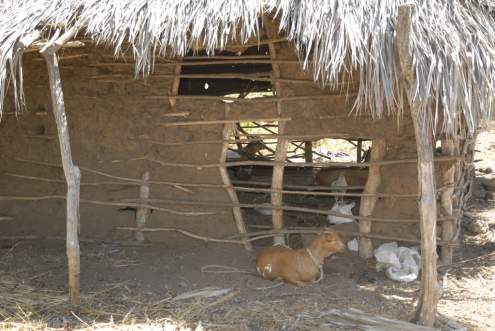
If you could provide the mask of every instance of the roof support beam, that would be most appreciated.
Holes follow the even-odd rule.
[[[79,304],[80,249],[78,236],[79,228],[80,179],[81,181],[81,176],[79,168],[73,164],[68,128],[68,124],[65,107],[57,55],[57,51],[68,41],[76,35],[77,30],[74,26],[59,37],[59,30],[54,36],[40,51],[47,64],[53,111],[56,122],[61,154],[62,164],[68,188],[67,192],[66,213],[67,222],[66,229],[66,250],[68,261],[69,295],[69,301],[72,306]]]
[[[410,43],[411,19],[415,6],[411,4],[399,5],[397,21],[397,44],[402,77],[413,121],[415,133],[418,158],[418,190],[420,194],[419,205],[421,240],[421,292],[416,313],[416,319],[421,325],[434,326],[438,301],[441,295],[441,291],[437,279],[437,255],[436,251],[437,243],[436,238],[437,208],[435,190],[435,182],[432,135],[429,129],[428,119],[421,121],[420,112],[420,105],[418,101],[411,98],[407,93],[414,84],[415,77],[412,68],[412,59],[410,53]]]

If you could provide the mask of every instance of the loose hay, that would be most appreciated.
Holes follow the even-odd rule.
[[[231,289],[217,289],[207,288],[184,292],[177,296],[154,301],[132,296],[125,284],[112,284],[102,291],[92,293],[81,298],[81,306],[74,310],[69,307],[66,293],[59,291],[39,289],[23,282],[10,273],[0,273],[0,329],[53,330],[63,328],[70,328],[84,330],[196,330],[212,329],[219,330],[278,330],[288,328],[302,330],[314,330],[322,323],[318,319],[317,311],[310,305],[298,305],[289,309],[280,304],[280,300],[274,299],[264,302],[243,302],[238,296],[238,292]]]

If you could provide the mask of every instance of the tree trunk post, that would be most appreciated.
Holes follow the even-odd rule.
[[[433,154],[432,133],[429,127],[428,118],[420,122],[420,105],[418,100],[414,100],[406,93],[410,108],[415,132],[418,160],[418,191],[420,195],[419,206],[421,241],[421,292],[417,307],[416,316],[418,323],[429,326],[433,326],[435,321],[437,306],[441,293],[437,278],[437,258],[436,249],[437,245],[436,236],[437,212],[434,165]],[[398,6],[397,31],[397,43],[401,73],[405,86],[405,90],[410,91],[415,79],[412,67],[412,60],[409,50],[411,26],[411,19],[415,5],[407,4]]]
[[[241,208],[239,206],[239,200],[236,192],[232,185],[232,183],[226,166],[224,165],[219,167],[220,175],[229,197],[233,205],[232,210],[235,223],[246,250],[250,251],[252,250],[252,246],[248,239],[246,226],[243,217]],[[229,143],[231,136],[235,130],[235,123],[225,123],[223,128],[222,139],[223,140],[219,163],[225,164],[226,160]],[[225,117],[227,118],[230,111],[230,105],[225,102]]]
[[[81,173],[78,167],[74,165],[72,159],[67,117],[65,110],[64,99],[59,69],[58,60],[56,53],[60,47],[74,36],[77,32],[77,28],[71,28],[58,39],[52,38],[48,44],[40,50],[47,64],[53,111],[56,122],[61,154],[62,164],[67,184],[66,211],[67,222],[66,233],[66,251],[68,260],[69,296],[69,301],[72,306],[79,304],[80,251],[78,235],[79,222],[80,184]]]
[[[136,240],[141,243],[145,241],[144,234],[140,229],[143,229],[151,213],[151,209],[148,208],[138,207],[136,211],[136,228],[139,229],[135,234]],[[150,176],[150,171],[144,171],[142,178],[142,183],[139,190],[139,197],[142,201],[143,204],[147,204],[147,201],[150,197],[150,188],[149,184]]]
[[[272,180],[272,190],[283,190],[283,182],[285,162],[287,153],[288,142],[287,138],[281,137],[285,135],[286,122],[282,121],[279,121],[278,126],[278,137],[274,161],[278,163],[273,167]],[[272,209],[272,223],[274,231],[283,229],[283,209]],[[280,78],[280,69],[278,63],[272,63],[272,75],[274,79],[272,83],[277,97],[281,97],[281,88],[280,84],[276,79]],[[278,192],[271,192],[271,204],[275,206],[282,206],[283,198],[283,194]],[[271,60],[276,60],[277,57],[276,50],[274,43],[270,42],[268,45]],[[274,236],[274,245],[285,245],[284,235],[280,235]],[[282,105],[279,99],[276,104],[279,117],[282,112]]]
[[[380,166],[376,165],[371,165],[368,170],[368,176],[363,193],[375,194],[381,183],[381,179]],[[377,198],[376,196],[365,196],[361,198],[359,214],[361,216],[372,216],[376,204]],[[384,139],[374,140],[373,142],[370,161],[373,162],[382,160],[386,151],[386,143]],[[359,239],[359,255],[363,258],[373,258],[373,247],[372,240],[362,235]],[[370,233],[371,231],[372,222],[361,220],[359,223],[359,232],[364,235]]]

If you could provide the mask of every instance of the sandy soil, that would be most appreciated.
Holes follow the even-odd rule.
[[[356,308],[383,316],[406,320],[412,317],[420,282],[404,284],[391,281],[375,270],[374,262],[361,259],[354,253],[346,252],[326,261],[324,266],[325,278],[319,283],[303,288],[284,286],[270,288],[273,284],[257,277],[253,272],[255,252],[249,253],[238,247],[200,244],[189,240],[175,244],[148,244],[139,246],[121,243],[83,242],[81,248],[81,290],[84,295],[82,308],[72,314],[65,302],[54,308],[48,304],[49,300],[34,298],[34,292],[61,297],[66,290],[66,263],[64,242],[59,240],[4,242],[0,248],[0,314],[0,328],[33,327],[98,327],[97,322],[112,322],[111,327],[132,327],[176,325],[194,328],[200,323],[205,329],[236,330],[336,330],[317,317],[333,308]],[[495,201],[486,199],[486,192],[495,187],[495,175],[477,171],[474,194],[469,205],[470,214],[488,221],[490,229],[487,233],[475,236],[464,235],[461,249],[456,250],[455,263],[447,268],[440,268],[444,291],[439,307],[440,313],[464,325],[470,330],[495,330]],[[495,130],[480,135],[476,159],[481,159],[476,168],[495,167]],[[209,287],[232,289],[227,295],[206,299],[190,299],[172,303],[173,298],[179,294]],[[9,297],[24,288],[30,288],[22,298],[33,297],[29,305],[16,305]],[[231,266],[230,272],[212,273],[204,269],[208,265]],[[258,241],[255,251],[270,243]],[[4,279],[15,285],[5,286]]]

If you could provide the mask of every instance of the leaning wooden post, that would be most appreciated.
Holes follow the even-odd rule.
[[[288,141],[285,137],[284,139],[285,133],[286,122],[282,121],[278,123],[278,136],[274,161],[276,163],[273,168],[272,177],[272,190],[274,190],[271,194],[271,204],[275,206],[282,206],[283,198],[283,194],[277,191],[283,190],[283,185],[284,169],[288,145]],[[272,63],[272,73],[273,79],[272,84],[276,93],[277,97],[281,97],[281,89],[280,82],[276,79],[280,78],[280,69],[278,63]],[[274,230],[281,230],[283,227],[283,209],[274,209],[272,212],[272,224]],[[270,57],[272,60],[276,60],[276,50],[273,42],[268,43]],[[274,245],[285,245],[284,235],[274,236]],[[282,112],[282,105],[280,100],[276,102],[278,116],[280,116]]]
[[[456,162],[452,162],[448,169],[447,168],[443,174],[443,186],[448,187],[441,193],[441,202],[443,211],[446,216],[453,216],[453,197],[455,181],[455,175],[457,166]],[[451,241],[455,233],[454,219],[442,222],[442,241]],[[442,154],[448,156],[455,156],[455,145],[453,139],[446,139],[441,142],[442,150]],[[453,247],[447,246],[442,246],[441,253],[442,263],[445,265],[451,264],[453,257]]]
[[[233,215],[236,226],[243,242],[243,244],[246,250],[251,251],[252,249],[252,244],[248,241],[247,230],[243,218],[241,208],[238,206],[240,205],[237,194],[234,188],[233,188],[231,180],[228,173],[227,167],[224,165],[219,167],[220,174],[228,195],[233,205],[232,212],[233,210]],[[223,129],[222,138],[223,142],[219,161],[220,164],[225,164],[226,160],[229,143],[231,136],[235,129],[235,123],[225,123]],[[225,103],[225,117],[228,118],[228,114],[230,111],[230,105],[227,103]]]
[[[139,242],[144,242],[144,233],[140,230],[144,228],[147,221],[151,213],[151,209],[142,207],[138,207],[136,211],[136,228],[138,229],[135,234],[136,240]],[[150,175],[149,171],[145,171],[142,177],[142,183],[140,187],[139,193],[139,197],[142,201],[143,204],[147,204],[147,200],[150,196],[150,189],[149,185]]]
[[[60,147],[63,168],[68,187],[66,200],[67,208],[66,249],[68,261],[69,295],[69,301],[71,305],[77,305],[79,301],[80,250],[78,236],[79,214],[80,188],[80,180],[81,176],[79,168],[73,164],[71,152],[69,133],[61,81],[57,57],[56,53],[60,47],[74,36],[77,32],[77,28],[72,28],[67,31],[58,39],[52,38],[40,51],[47,63],[51,95],[53,111],[56,122]]]
[[[368,176],[363,193],[375,194],[381,183],[381,179],[380,166],[376,165],[370,165],[368,171]],[[376,196],[364,196],[361,198],[359,216],[372,216],[376,204],[377,198]],[[386,142],[382,139],[378,139],[373,141],[370,161],[373,162],[383,160],[386,150]],[[373,258],[373,247],[372,240],[362,235],[359,239],[359,256],[365,258]],[[363,220],[359,221],[359,232],[364,235],[369,234],[371,231],[372,222]]]
[[[421,292],[416,313],[416,317],[419,323],[429,326],[434,326],[437,304],[441,294],[437,278],[436,232],[437,212],[432,138],[428,120],[420,121],[420,104],[417,99],[413,99],[406,93],[410,108],[415,132],[418,160],[418,189],[420,197],[419,205],[421,240]],[[410,91],[414,83],[414,75],[412,69],[412,61],[409,49],[410,41],[411,21],[414,5],[410,4],[398,6],[397,31],[397,43],[401,73],[406,91]]]

